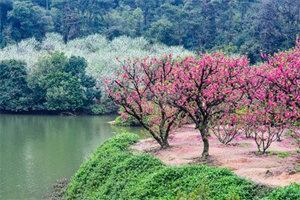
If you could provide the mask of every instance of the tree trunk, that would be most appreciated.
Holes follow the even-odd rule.
[[[155,134],[151,133],[151,130],[150,133],[152,136],[157,142],[159,144],[161,149],[165,149],[169,147],[170,146],[167,139],[162,138],[158,136],[155,136]]]
[[[276,141],[277,139],[277,142],[282,142],[281,138],[279,134],[278,133],[276,137],[277,137]]]
[[[207,136],[208,138],[208,124],[205,119],[205,121],[201,124],[200,131],[202,137],[203,145],[202,159],[207,159],[209,155],[209,142]]]
[[[170,147],[170,146],[167,139],[165,139],[162,141],[161,148],[161,149],[165,149],[169,147]]]
[[[157,142],[159,144],[161,149],[165,149],[169,147],[170,146],[168,142],[168,138],[160,137],[156,135],[151,131],[149,131],[152,136]]]
[[[202,159],[207,159],[209,155],[209,142],[207,136],[208,135],[202,135],[202,139],[204,147],[203,146]]]

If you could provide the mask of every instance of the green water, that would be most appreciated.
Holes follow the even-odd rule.
[[[84,160],[105,140],[122,131],[141,132],[140,128],[117,128],[106,123],[113,120],[115,116],[103,116],[99,117],[83,116],[72,117],[54,116],[8,115],[0,115],[0,199],[6,200],[15,199],[42,199],[48,191],[53,183],[64,178],[70,178],[76,171]]]

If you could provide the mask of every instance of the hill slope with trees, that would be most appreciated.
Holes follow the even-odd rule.
[[[279,50],[285,50],[295,45],[296,35],[300,33],[300,16],[299,11],[300,1],[288,0],[280,0],[276,1],[268,0],[156,0],[150,1],[142,0],[37,0],[0,0],[1,13],[0,20],[0,46],[4,47],[8,44],[18,42],[24,39],[34,37],[40,41],[47,32],[57,32],[63,35],[64,42],[80,37],[96,33],[102,34],[111,39],[124,35],[132,37],[144,37],[155,43],[159,42],[169,45],[181,45],[188,49],[203,52],[219,49],[223,49],[231,53],[247,54],[252,63],[260,60],[260,51],[267,53],[273,53]]]

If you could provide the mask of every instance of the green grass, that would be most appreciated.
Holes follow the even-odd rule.
[[[278,200],[283,196],[288,197],[291,193],[293,197],[300,195],[300,191],[294,191],[299,185],[292,185],[291,188],[281,188],[270,193],[270,189],[266,189],[255,184],[248,180],[237,177],[233,172],[226,168],[210,167],[203,165],[198,165],[178,167],[170,167],[166,166],[158,159],[148,154],[134,154],[127,148],[139,139],[135,134],[125,133],[117,136],[104,142],[88,160],[82,165],[71,181],[65,193],[64,199],[104,199],[108,200],[113,199],[128,199],[132,200],[139,199],[202,199],[221,200],[268,199],[279,196]],[[293,191],[293,193],[285,192],[287,191]],[[268,197],[269,194],[273,196]]]
[[[290,153],[285,152],[282,152],[278,153],[278,155],[279,158],[284,158],[290,156]]]
[[[267,151],[265,155],[268,156],[276,156],[280,158],[285,158],[293,155],[295,154],[291,152],[287,152],[273,151],[269,151],[268,153]],[[255,152],[256,155],[263,155],[262,152]]]
[[[251,144],[252,143],[248,143],[244,142],[246,143],[240,143],[241,146],[246,147],[250,146]]]

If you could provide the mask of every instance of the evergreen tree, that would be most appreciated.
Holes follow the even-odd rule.
[[[28,86],[27,81],[27,72],[25,66],[26,64],[20,61],[12,60],[6,60],[0,62],[0,110],[17,112],[20,111],[27,111],[30,109],[31,95],[31,91]]]

